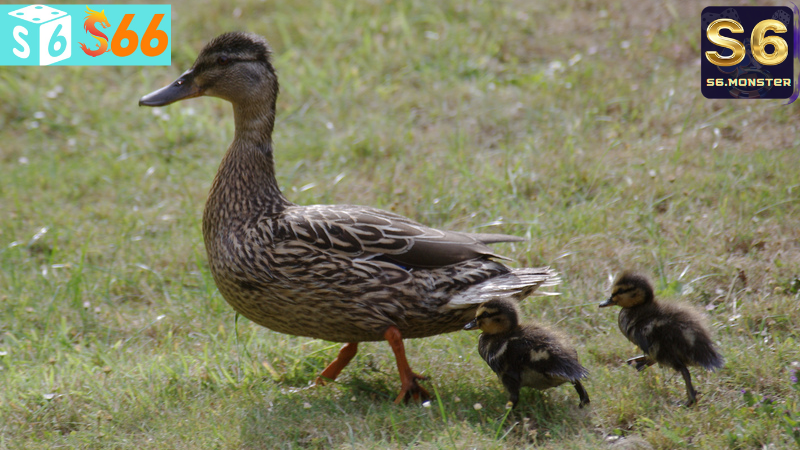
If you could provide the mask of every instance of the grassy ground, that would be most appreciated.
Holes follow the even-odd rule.
[[[173,68],[0,68],[0,376],[0,449],[89,448],[553,448],[791,448],[796,441],[785,428],[787,408],[798,417],[800,392],[789,379],[800,358],[798,342],[800,273],[798,106],[775,101],[706,100],[700,95],[698,53],[700,2],[520,1],[387,2],[243,1],[236,7],[220,0],[173,1]],[[276,140],[279,181],[288,197],[298,203],[356,203],[390,209],[433,226],[466,231],[504,232],[529,237],[528,243],[497,247],[518,265],[549,264],[564,274],[559,297],[529,299],[523,307],[527,315],[552,323],[570,335],[592,377],[585,383],[593,404],[582,411],[568,387],[524,394],[519,410],[507,416],[503,388],[477,353],[477,335],[466,332],[406,342],[412,367],[431,378],[425,385],[438,396],[430,407],[392,405],[399,384],[391,352],[385,343],[366,344],[335,385],[303,390],[336,354],[337,344],[277,334],[240,319],[237,337],[233,313],[216,290],[205,259],[200,220],[206,192],[233,131],[230,106],[216,99],[192,100],[158,110],[137,108],[138,97],[168,83],[189,66],[205,41],[231,28],[261,33],[272,43],[281,82]],[[639,374],[622,363],[637,352],[616,329],[616,313],[596,306],[608,293],[609,276],[631,266],[652,275],[659,295],[705,308],[727,363],[717,374],[694,370],[700,403],[690,410],[676,405],[685,395],[681,376],[656,367]]]

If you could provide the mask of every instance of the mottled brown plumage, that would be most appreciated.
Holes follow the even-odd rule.
[[[495,299],[481,305],[477,310],[475,319],[464,327],[467,329],[479,328],[483,331],[479,339],[479,353],[499,378],[509,393],[512,407],[516,407],[519,399],[520,388],[525,386],[540,390],[544,390],[569,382],[574,386],[580,397],[579,407],[590,403],[589,397],[580,380],[588,375],[588,371],[579,363],[577,352],[560,333],[543,325],[535,323],[520,324],[518,304],[504,299]]]
[[[282,195],[275,176],[272,139],[278,84],[267,42],[260,36],[244,33],[225,33],[207,44],[192,67],[171,85],[143,97],[139,105],[158,106],[201,95],[218,97],[232,102],[235,121],[235,135],[212,184],[203,218],[203,234],[211,270],[220,292],[235,310],[259,325],[284,333],[347,343],[335,361],[320,375],[319,382],[334,378],[356,353],[358,342],[388,340],[395,353],[403,386],[398,400],[427,395],[405,360],[402,338],[424,337],[458,330],[473,317],[478,304],[495,295],[520,300],[540,287],[558,283],[556,273],[548,268],[512,269],[499,262],[487,243],[521,241],[515,236],[441,231],[389,212],[366,207],[347,205],[296,206]]]
[[[715,348],[709,332],[700,313],[687,306],[673,303],[660,303],[655,300],[652,286],[644,276],[630,272],[623,272],[614,282],[610,298],[599,305],[603,307],[614,305],[622,307],[618,317],[619,330],[633,343],[640,347],[645,354],[628,360],[628,364],[635,364],[636,369],[641,371],[657,362],[681,373],[685,381],[688,399],[686,406],[695,404],[697,392],[693,388],[688,366],[700,366],[709,370],[714,370],[723,366],[724,360]]]

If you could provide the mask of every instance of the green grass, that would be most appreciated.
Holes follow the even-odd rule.
[[[0,449],[75,448],[520,448],[605,448],[621,435],[630,448],[791,448],[796,442],[784,428],[784,408],[798,413],[799,397],[789,373],[799,359],[800,299],[800,140],[797,133],[798,107],[778,101],[706,100],[700,95],[698,53],[700,2],[647,3],[594,1],[536,2],[242,1],[240,18],[226,1],[173,2],[173,67],[0,67],[0,373]],[[233,131],[231,107],[218,99],[192,100],[157,110],[137,108],[137,98],[168,83],[189,66],[206,40],[233,28],[261,33],[271,42],[281,83],[276,134],[278,177],[286,196],[298,203],[355,203],[389,209],[436,227],[467,231],[505,232],[530,238],[526,243],[496,247],[519,265],[552,265],[564,275],[559,297],[533,297],[523,305],[526,315],[555,324],[571,337],[592,377],[585,383],[593,403],[582,411],[571,388],[525,393],[518,410],[507,415],[502,387],[477,353],[477,334],[459,333],[406,342],[411,366],[432,379],[424,384],[438,396],[429,407],[390,403],[400,385],[387,343],[366,343],[335,385],[304,389],[335,355],[339,345],[273,333],[242,319],[235,330],[233,313],[216,290],[205,259],[200,220],[207,190]],[[608,295],[609,277],[625,268],[639,268],[652,276],[659,295],[705,308],[727,364],[719,373],[693,372],[701,397],[692,410],[676,406],[685,396],[681,376],[657,367],[638,374],[623,363],[637,352],[616,329],[616,313],[595,306]],[[774,409],[750,402],[742,390],[759,400],[768,395]]]

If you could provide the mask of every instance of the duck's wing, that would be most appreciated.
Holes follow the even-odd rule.
[[[313,205],[309,206],[291,206],[281,213],[279,218],[271,218],[273,225],[277,224],[281,230],[273,230],[273,238],[278,239],[298,239],[325,251],[342,252],[353,258],[387,260],[408,268],[436,268],[484,257],[507,259],[491,251],[487,244],[502,242],[517,242],[525,240],[515,236],[496,234],[478,234],[444,231],[425,226],[402,216],[373,208],[347,205]]]

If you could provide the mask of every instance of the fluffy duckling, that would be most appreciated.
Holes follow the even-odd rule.
[[[520,387],[525,386],[540,390],[558,386],[568,381],[572,383],[580,397],[579,407],[591,403],[587,393],[579,380],[587,376],[589,372],[579,363],[576,350],[567,344],[560,333],[537,324],[520,324],[518,319],[519,313],[518,304],[501,298],[491,300],[483,304],[477,309],[476,318],[464,327],[468,330],[480,327],[482,331],[479,341],[479,353],[497,375],[509,393],[512,408],[518,404]]]
[[[619,330],[633,343],[640,347],[645,354],[629,359],[627,364],[635,364],[636,369],[640,371],[656,363],[669,367],[681,373],[685,381],[688,399],[686,406],[695,405],[697,392],[693,387],[688,366],[699,366],[712,370],[723,367],[724,360],[715,348],[701,314],[685,305],[655,302],[653,287],[643,275],[625,271],[615,280],[610,298],[600,304],[600,308],[615,305],[622,307],[618,319]]]

